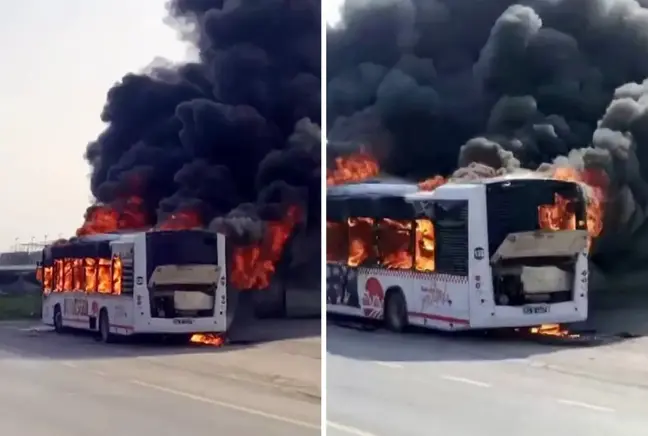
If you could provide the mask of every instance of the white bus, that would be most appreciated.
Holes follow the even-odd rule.
[[[189,340],[194,333],[223,333],[227,327],[227,266],[228,256],[225,235],[198,230],[141,232],[129,234],[107,234],[83,237],[64,244],[50,246],[43,250],[42,260],[39,266],[43,293],[42,319],[45,324],[53,326],[58,333],[70,328],[93,331],[103,342],[112,342],[116,337],[143,334],[162,334],[182,340]]]
[[[588,258],[587,204],[584,188],[576,183],[545,179],[500,178],[468,183],[447,183],[430,192],[420,191],[416,185],[372,183],[353,184],[328,188],[327,197],[327,313],[382,320],[390,330],[402,331],[408,324],[446,331],[477,329],[512,328],[585,321],[588,313]]]

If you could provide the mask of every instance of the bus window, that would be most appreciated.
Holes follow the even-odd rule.
[[[85,292],[92,293],[97,291],[97,268],[96,259],[92,258],[84,258],[84,270]]]
[[[43,267],[43,289],[44,293],[49,293],[53,291],[53,267],[51,266],[45,266],[47,267]]]
[[[97,290],[99,293],[108,294],[112,292],[112,282],[111,261],[103,258],[98,258],[98,279]]]
[[[327,222],[326,234],[327,248],[327,261],[340,262],[346,263],[348,259],[348,249],[347,240],[348,230],[347,223],[331,222]]]
[[[112,259],[111,271],[112,277],[112,290],[114,294],[119,295],[122,293],[123,285],[123,264],[121,258],[118,256],[114,256]]]
[[[387,268],[394,269],[411,269],[413,265],[413,255],[411,247],[411,237],[412,223],[408,221],[399,221],[388,219],[381,219],[378,224],[377,247],[381,265]]]
[[[73,291],[73,260],[69,258],[65,258],[62,262],[63,262],[63,291]]]
[[[446,274],[461,275],[468,275],[468,202],[465,200],[442,200],[435,203],[435,267],[437,272]]]
[[[63,260],[58,259],[54,261],[54,292],[62,292],[64,289],[64,271]]]
[[[430,219],[417,219],[416,224],[415,253],[415,266],[416,270],[424,272],[432,272],[436,270],[435,257],[435,232],[434,225]]]
[[[369,263],[374,263],[377,258],[374,235],[374,220],[371,218],[358,217],[358,218],[348,218],[349,242],[348,258],[347,262],[349,266],[355,267]]]
[[[84,279],[83,259],[73,259],[73,286],[75,290],[84,290],[85,288],[83,279]]]

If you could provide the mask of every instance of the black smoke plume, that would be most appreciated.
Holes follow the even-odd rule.
[[[591,168],[605,171],[610,181],[603,234],[594,245],[593,264],[608,277],[627,278],[642,270],[648,257],[648,109],[648,0],[346,0],[341,22],[328,29],[328,137],[332,141],[361,143],[372,148],[386,173],[414,180],[436,175],[467,177],[501,172],[543,168],[557,160],[580,169]],[[337,152],[329,145],[329,153]]]
[[[87,149],[86,157],[92,167],[91,190],[99,204],[116,205],[125,197],[140,196],[147,223],[153,226],[174,213],[188,209],[199,211],[203,223],[207,224],[216,218],[229,216],[248,233],[258,233],[259,220],[281,217],[285,204],[294,201],[303,206],[308,228],[319,229],[320,205],[320,141],[319,136],[321,92],[320,23],[320,0],[173,0],[168,3],[169,23],[197,49],[198,60],[180,65],[156,63],[140,74],[127,74],[110,90],[101,117],[108,127]]]

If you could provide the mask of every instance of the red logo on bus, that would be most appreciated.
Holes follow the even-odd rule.
[[[97,314],[99,310],[98,304],[95,300],[95,302],[93,302],[91,308],[93,316]]]
[[[366,280],[362,302],[364,315],[368,317],[379,318],[383,311],[384,291],[382,286],[378,279],[372,277]]]

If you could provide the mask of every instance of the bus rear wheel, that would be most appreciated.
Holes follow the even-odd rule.
[[[106,310],[102,309],[100,313],[99,322],[99,333],[98,338],[101,342],[106,343],[111,343],[115,342],[115,337],[110,331],[110,322],[108,314]]]
[[[54,329],[56,333],[60,334],[64,332],[63,320],[62,313],[60,306],[57,304],[54,308],[53,321]]]
[[[400,290],[395,290],[391,292],[388,292],[387,297],[385,300],[384,317],[386,327],[393,332],[400,332],[404,331],[408,324],[407,308],[405,298]]]

